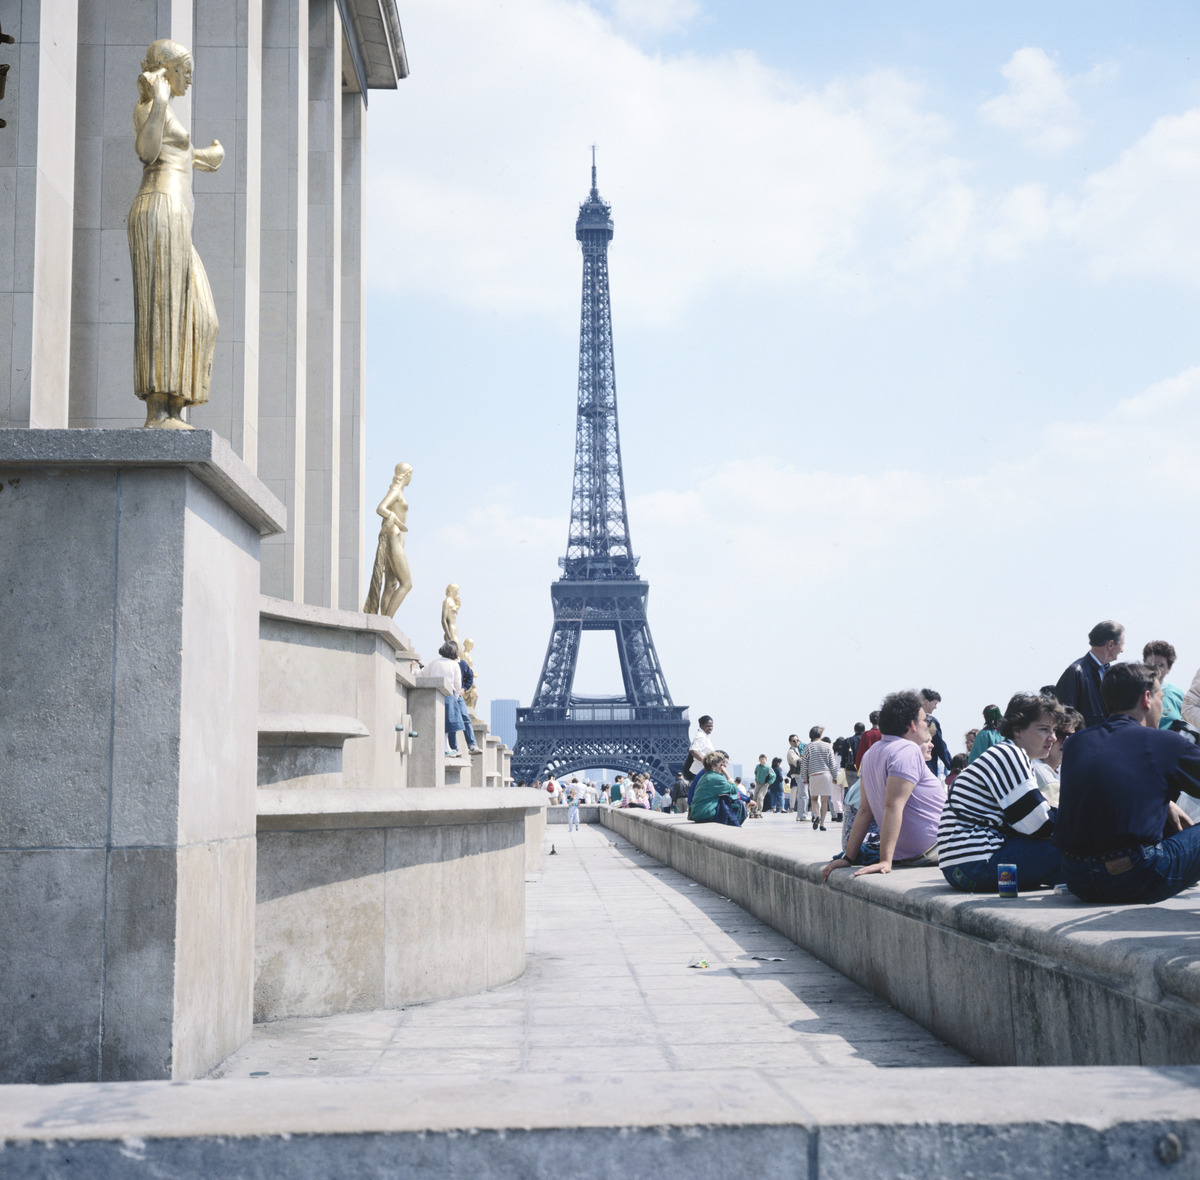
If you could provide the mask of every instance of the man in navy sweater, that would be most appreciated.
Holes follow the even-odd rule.
[[[1055,688],[1055,695],[1062,704],[1077,709],[1083,716],[1087,727],[1103,721],[1108,714],[1101,693],[1101,685],[1110,665],[1123,651],[1124,627],[1112,620],[1106,620],[1093,627],[1088,637],[1090,651],[1069,666],[1060,677]]]
[[[1142,663],[1113,664],[1102,682],[1103,701],[1110,717],[1071,736],[1066,742],[1062,764],[1059,808],[1053,840],[1062,853],[1065,879],[1072,893],[1086,901],[1114,903],[1151,903],[1164,900],[1200,882],[1200,830],[1175,803],[1181,791],[1200,798],[1200,746],[1177,732],[1157,729],[1162,710],[1162,690],[1155,671]]]

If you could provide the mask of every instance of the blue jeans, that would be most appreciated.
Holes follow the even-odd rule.
[[[1063,858],[1065,878],[1071,892],[1084,901],[1110,903],[1154,903],[1167,899],[1200,882],[1200,826],[1193,826],[1153,844],[1144,845],[1091,858]]]
[[[1064,881],[1061,854],[1050,841],[1012,834],[989,859],[941,867],[947,882],[956,889],[971,893],[998,893],[998,865],[1003,864],[1016,864],[1018,889],[1027,890],[1051,887]]]
[[[472,747],[477,744],[468,711],[462,698],[453,695],[446,698],[445,715],[445,728],[447,741],[451,749],[457,752],[457,731],[461,729],[465,732],[468,746]]]

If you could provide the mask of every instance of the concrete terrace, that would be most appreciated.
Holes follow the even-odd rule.
[[[482,994],[402,1009],[259,1024],[251,1041],[214,1071],[219,1078],[360,1076],[476,1080],[483,1076],[540,1073],[587,1076],[740,1069],[783,1075],[826,1066],[909,1067],[963,1066],[968,1060],[900,1013],[808,954],[730,901],[660,864],[599,824],[569,834],[562,825],[548,829],[542,873],[527,880],[527,970],[521,980]],[[773,815],[755,824],[819,852],[837,838]],[[707,969],[688,966],[699,958],[708,961]]]

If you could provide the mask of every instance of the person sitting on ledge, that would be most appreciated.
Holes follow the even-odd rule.
[[[1181,734],[1158,728],[1163,705],[1161,685],[1154,670],[1143,663],[1112,663],[1101,682],[1101,693],[1108,718],[1077,733],[1066,743],[1062,762],[1059,811],[1053,839],[1062,853],[1065,879],[1070,891],[1083,901],[1105,903],[1154,903],[1171,897],[1200,882],[1200,831],[1175,802],[1181,791],[1200,798],[1200,747]]]
[[[713,822],[736,826],[741,826],[747,815],[746,805],[739,798],[736,786],[726,777],[725,770],[729,757],[724,751],[714,751],[704,756],[704,773],[695,785],[688,811],[690,821],[700,823]]]
[[[889,693],[879,709],[881,740],[869,749],[861,764],[859,808],[842,856],[826,864],[822,877],[826,881],[834,868],[858,864],[854,875],[891,872],[894,867],[923,867],[937,864],[937,827],[945,799],[943,785],[924,762],[922,747],[930,738],[925,712],[916,691]],[[880,818],[880,842],[878,847],[864,846],[864,838],[877,814]]]
[[[938,833],[939,866],[951,887],[970,893],[997,893],[999,865],[1016,865],[1020,889],[1047,888],[1062,882],[1061,855],[1051,842],[1055,811],[1041,793],[1030,760],[1047,756],[1054,745],[1056,727],[1064,716],[1063,708],[1054,697],[1020,692],[1012,697],[998,725],[1004,740],[992,746],[955,778],[942,812]]]

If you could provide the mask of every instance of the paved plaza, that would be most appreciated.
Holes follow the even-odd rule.
[[[527,878],[527,970],[521,979],[488,993],[394,1010],[257,1024],[251,1041],[214,1071],[213,1077],[432,1077],[467,1080],[514,1074],[604,1075],[745,1069],[776,1076],[826,1066],[939,1067],[968,1065],[967,1059],[903,1015],[812,957],[729,901],[661,865],[603,827],[591,824],[574,833],[555,825],[548,828],[541,874]],[[789,816],[768,816],[753,825],[818,852],[837,848],[837,832],[817,833]]]

